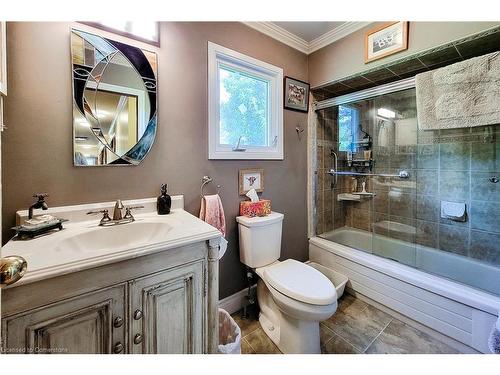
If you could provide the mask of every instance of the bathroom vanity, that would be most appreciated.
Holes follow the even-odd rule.
[[[135,221],[127,224],[105,227],[99,226],[99,217],[88,217],[85,212],[113,207],[114,202],[49,209],[50,214],[69,219],[64,230],[27,241],[11,241],[2,249],[2,255],[18,254],[28,261],[28,272],[16,283],[2,290],[2,344],[5,352],[52,353],[211,353],[217,352],[218,334],[218,260],[220,236],[219,231],[183,210],[183,196],[172,197],[172,212],[168,215],[157,215],[155,210],[156,198],[124,202],[125,206],[139,204],[145,206],[144,211],[135,213]],[[18,212],[18,222],[22,222],[25,212]]]

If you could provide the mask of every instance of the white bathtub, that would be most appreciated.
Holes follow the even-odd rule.
[[[372,238],[372,233],[350,228],[344,228],[321,236],[326,238],[314,237],[310,239],[309,250],[309,260],[349,276],[349,288],[415,321],[443,334],[480,352],[488,353],[487,338],[500,310],[500,297],[468,286],[489,290],[493,293],[500,294],[500,269],[471,259],[440,251],[377,235]],[[371,249],[375,255],[356,249]],[[413,268],[417,267],[428,272]],[[451,281],[447,277],[458,281]],[[443,275],[447,278],[436,276]]]

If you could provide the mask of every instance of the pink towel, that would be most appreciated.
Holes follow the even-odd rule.
[[[201,200],[200,219],[204,221],[218,229],[222,234],[225,238],[226,232],[226,227],[225,220],[224,211],[220,197],[217,193],[216,195],[208,195],[204,196]]]

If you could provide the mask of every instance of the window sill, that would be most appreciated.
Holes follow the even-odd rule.
[[[243,152],[233,151],[209,151],[209,160],[283,160],[284,158],[283,151],[268,152],[250,151],[248,150]]]

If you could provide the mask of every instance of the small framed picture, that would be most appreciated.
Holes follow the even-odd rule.
[[[284,108],[287,109],[303,112],[308,112],[309,99],[309,90],[310,86],[308,83],[286,76],[284,79]]]
[[[375,29],[368,31],[365,35],[365,63],[373,61],[393,54],[408,49],[408,21],[399,21],[397,22],[393,22],[387,23]]]
[[[239,195],[245,195],[249,190],[254,189],[258,192],[263,192],[264,188],[264,169],[244,169],[239,171]]]

